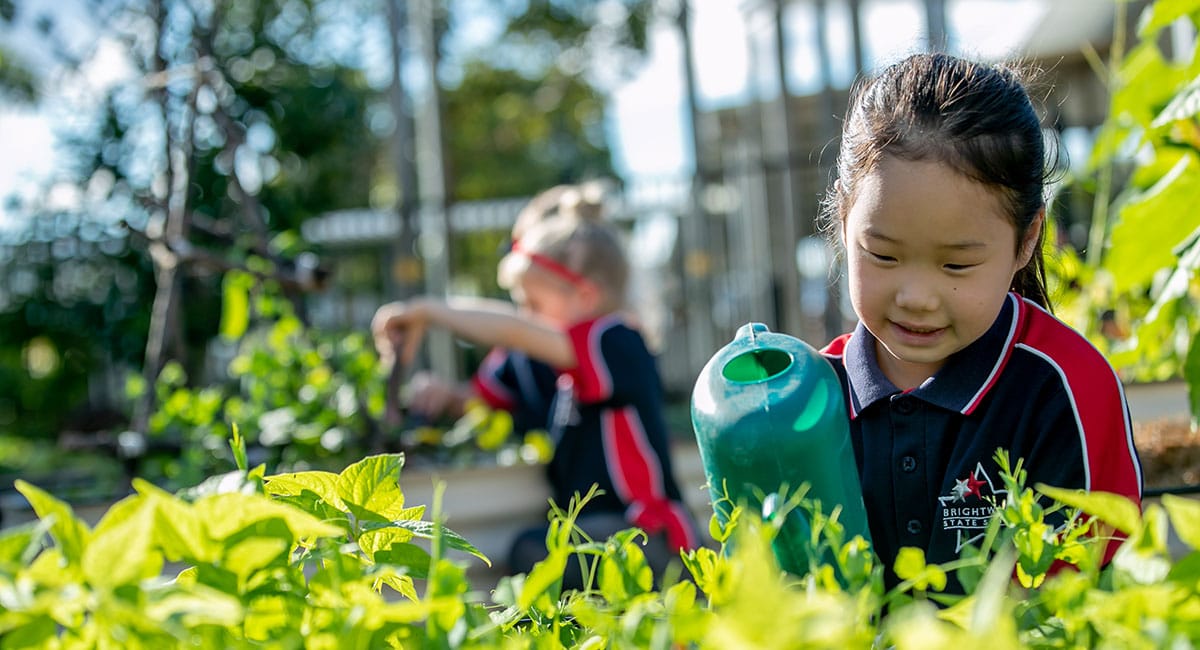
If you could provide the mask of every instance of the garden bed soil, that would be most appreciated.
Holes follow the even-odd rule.
[[[1153,419],[1134,423],[1135,444],[1141,460],[1146,489],[1200,486],[1200,432],[1192,430],[1189,419],[1185,417],[1170,417]]]

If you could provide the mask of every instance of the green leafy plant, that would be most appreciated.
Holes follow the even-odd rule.
[[[685,572],[654,583],[641,550],[642,532],[631,528],[602,541],[584,538],[573,524],[590,493],[555,511],[547,540],[548,556],[528,574],[504,578],[487,597],[468,584],[465,562],[487,561],[468,541],[442,526],[436,491],[430,520],[423,505],[407,504],[400,485],[404,458],[398,454],[372,455],[337,472],[311,471],[266,475],[262,467],[246,470],[245,442],[235,428],[231,447],[239,468],[173,495],[140,480],[134,495],[116,503],[92,529],[65,504],[26,482],[19,485],[41,520],[0,534],[0,635],[6,648],[80,647],[463,648],[731,648],[959,648],[971,642],[998,648],[1124,647],[1189,647],[1200,641],[1200,551],[1200,502],[1169,496],[1140,512],[1136,505],[1116,495],[1026,486],[1022,464],[998,455],[1009,496],[998,505],[983,542],[953,565],[928,565],[919,550],[905,549],[894,566],[901,583],[885,591],[880,568],[863,539],[841,540],[835,515],[826,517],[805,552],[832,559],[799,576],[781,570],[771,545],[777,529],[772,520],[737,504],[722,527],[714,517],[710,526],[720,548],[698,548],[680,556]],[[579,559],[592,579],[585,590],[562,590],[562,576]],[[1127,537],[1108,566],[1100,565],[1110,530]],[[941,594],[949,572],[956,572],[966,594]],[[1172,530],[1187,551],[1175,558],[1167,542]],[[814,516],[819,505],[801,499],[787,502]]]
[[[1184,377],[1190,385],[1193,419],[1200,413],[1200,340],[1195,335],[1200,318],[1200,217],[1193,208],[1200,200],[1200,81],[1200,41],[1193,40],[1192,49],[1168,54],[1163,51],[1164,31],[1177,22],[1200,24],[1200,1],[1151,2],[1139,17],[1135,42],[1128,52],[1123,51],[1126,2],[1118,0],[1112,63],[1094,62],[1107,82],[1110,95],[1109,115],[1099,134],[1081,184],[1094,188],[1096,196],[1086,258],[1064,251],[1055,267],[1061,289],[1058,295],[1059,313],[1085,331],[1128,380],[1145,381]],[[1117,186],[1123,188],[1110,204],[1110,191]]]

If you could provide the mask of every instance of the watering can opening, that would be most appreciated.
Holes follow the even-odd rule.
[[[766,381],[786,372],[792,365],[794,361],[792,355],[783,350],[775,348],[762,348],[740,354],[729,360],[722,368],[722,374],[727,381],[746,384]]]

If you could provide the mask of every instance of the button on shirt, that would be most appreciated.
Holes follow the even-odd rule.
[[[923,548],[930,564],[956,560],[965,545],[979,542],[993,511],[989,498],[1004,499],[1005,493],[995,458],[997,448],[1008,449],[1012,463],[1024,458],[1029,488],[1040,482],[1061,487],[1115,492],[1140,502],[1142,478],[1123,389],[1112,367],[1085,338],[1032,302],[1010,293],[996,321],[982,337],[949,358],[938,373],[913,390],[901,391],[883,375],[876,358],[876,340],[863,325],[831,342],[822,352],[831,361],[845,389],[852,439],[875,549],[887,569],[888,583],[896,584],[892,565],[901,547]],[[951,575],[950,591],[961,589]]]

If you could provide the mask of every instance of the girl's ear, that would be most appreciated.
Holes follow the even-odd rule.
[[[1038,251],[1038,248],[1042,241],[1042,232],[1045,220],[1045,208],[1043,207],[1035,217],[1018,249],[1017,264],[1018,269],[1024,268]]]

